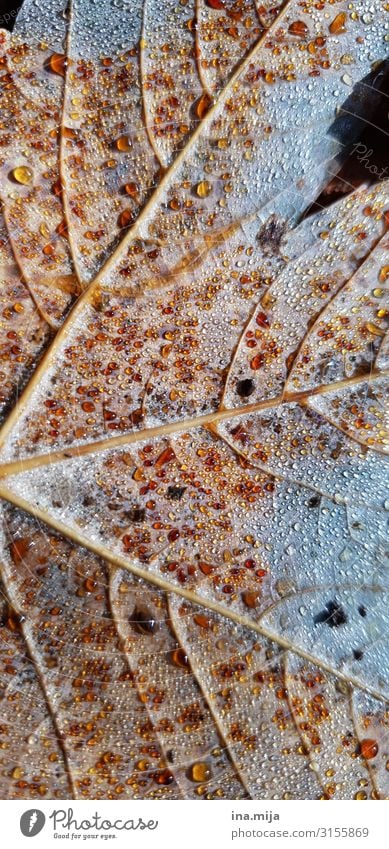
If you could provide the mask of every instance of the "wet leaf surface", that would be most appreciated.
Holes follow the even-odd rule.
[[[1,556],[0,667],[1,735],[0,792],[6,798],[381,799],[388,796],[387,674],[388,603],[385,554],[386,533],[385,400],[387,378],[388,180],[356,181],[337,202],[321,210],[320,201],[348,172],[343,165],[379,104],[385,46],[384,3],[344,2],[264,4],[226,0],[174,3],[148,0],[113,2],[25,0],[12,35],[1,30],[0,109],[1,280],[0,328],[2,429],[0,435]]]

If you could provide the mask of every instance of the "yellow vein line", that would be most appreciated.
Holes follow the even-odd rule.
[[[150,584],[157,586],[168,593],[174,593],[194,604],[200,605],[214,612],[219,615],[260,634],[267,639],[275,643],[285,650],[293,652],[308,662],[316,665],[323,670],[368,694],[380,701],[389,702],[389,697],[364,682],[333,667],[328,663],[319,659],[304,649],[294,645],[291,641],[277,634],[259,622],[255,622],[237,612],[227,609],[220,604],[205,596],[198,596],[193,592],[180,586],[174,586],[158,574],[154,574],[113,552],[103,545],[90,539],[76,529],[69,526],[47,514],[41,509],[4,487],[0,485],[0,497],[43,522],[76,544],[92,552],[99,557],[104,559],[116,566],[127,570]]]
[[[344,389],[367,381],[370,383],[389,374],[389,369],[381,372],[369,372],[331,384],[327,384],[314,388],[295,393],[284,394],[274,398],[247,405],[234,409],[223,409],[193,418],[180,420],[116,436],[68,447],[44,454],[23,458],[0,464],[0,478],[69,459],[102,452],[106,450],[139,443],[149,439],[180,433],[244,416],[293,403],[306,403],[312,396],[323,395]]]

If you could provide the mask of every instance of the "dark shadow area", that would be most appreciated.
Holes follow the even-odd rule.
[[[388,107],[389,103],[389,61],[386,61],[376,70],[356,84],[350,96],[344,103],[339,115],[334,122],[329,132],[331,136],[346,144],[348,149],[346,159],[337,174],[333,177],[317,199],[310,207],[303,217],[313,214],[330,205],[363,184],[372,184],[389,177],[388,141],[389,137]]]
[[[22,4],[21,0],[19,2],[15,2],[15,0],[1,0],[0,9],[0,28],[6,29],[12,31],[17,14]]]

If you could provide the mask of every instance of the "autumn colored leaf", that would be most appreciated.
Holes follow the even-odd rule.
[[[263,4],[238,0],[197,0],[179,4],[150,0],[128,3],[25,0],[12,35],[1,30],[0,121],[1,404],[3,424],[0,433],[1,560],[0,663],[1,734],[0,793],[6,798],[379,799],[388,797],[387,671],[388,595],[385,566],[387,496],[385,406],[388,377],[388,180],[370,178],[313,215],[310,208],[329,188],[379,104],[385,47],[383,2],[343,2]]]

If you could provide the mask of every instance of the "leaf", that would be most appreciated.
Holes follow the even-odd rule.
[[[292,0],[281,8],[222,0],[166,6],[147,0],[123,17],[123,5],[73,0],[68,18],[62,2],[52,0],[49,17],[40,3],[26,2],[12,39],[4,36],[4,63],[8,69],[1,98],[3,149],[34,174],[34,187],[10,192],[7,157],[2,172],[4,222],[1,255],[6,298],[1,329],[6,373],[4,402],[7,406],[37,366],[1,430],[0,494],[3,500],[1,549],[4,734],[10,735],[10,703],[17,703],[11,750],[3,751],[1,788],[12,798],[223,798],[378,799],[387,796],[387,618],[384,394],[387,375],[387,181],[365,186],[313,216],[305,214],[341,164],[378,99],[376,86],[383,54],[382,3],[374,2],[368,15],[360,3],[302,7]],[[69,229],[55,244],[56,277],[42,256],[41,217],[52,234],[62,219]],[[38,358],[58,324],[60,328],[39,365]],[[30,693],[34,711],[15,694]],[[65,321],[64,315],[81,289],[85,290]],[[119,194],[131,178],[137,191]],[[24,751],[32,764],[23,772]],[[61,191],[51,191],[60,174]]]

